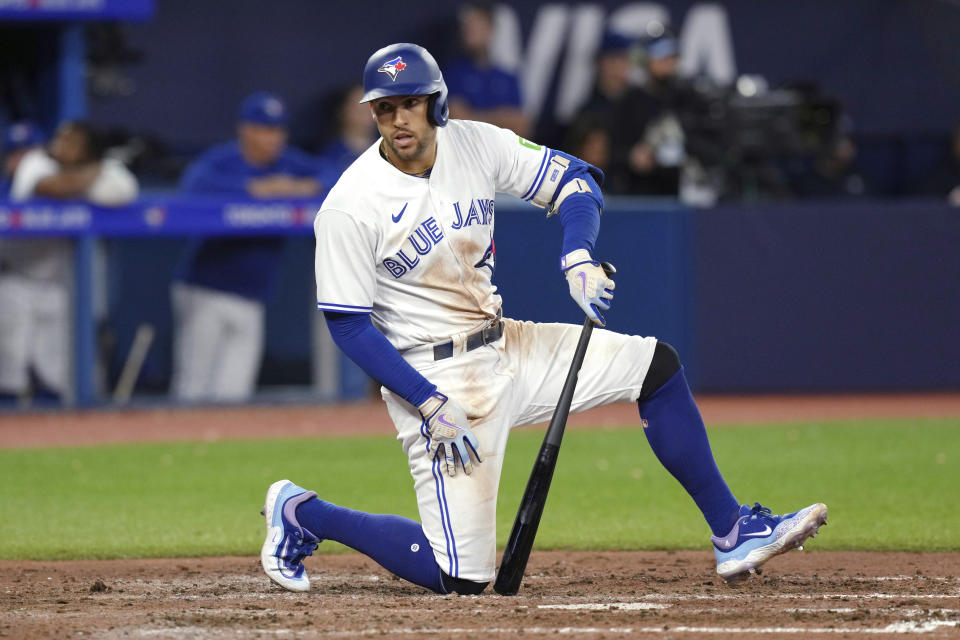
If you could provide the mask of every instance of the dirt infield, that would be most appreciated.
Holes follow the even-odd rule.
[[[900,553],[792,552],[771,562],[763,574],[729,585],[715,576],[712,552],[544,552],[534,551],[519,597],[504,598],[491,593],[473,597],[435,596],[394,577],[359,555],[316,555],[306,561],[314,584],[310,594],[288,594],[268,581],[255,558],[227,558],[50,562],[0,561],[0,638],[333,638],[374,636],[412,638],[466,638],[566,636],[593,638],[753,638],[787,635],[800,638],[853,637],[960,637],[960,553],[914,554]],[[381,403],[365,403],[343,407],[225,408],[0,415],[0,448],[152,441],[394,433]],[[960,416],[960,393],[889,396],[766,396],[758,398],[697,397],[706,421],[711,424],[852,418]],[[616,405],[571,417],[571,426],[609,427],[637,422],[635,405]]]
[[[0,562],[0,638],[343,638],[373,636],[412,638],[458,637],[465,638],[568,636],[595,638],[751,638],[785,636],[804,638],[837,637],[902,637],[957,638],[960,634],[960,554],[807,553],[792,552],[771,562],[764,574],[729,585],[715,576],[710,552],[534,552],[519,596],[507,598],[488,592],[479,596],[436,596],[392,577],[370,561],[356,555],[313,556],[306,561],[314,586],[309,594],[291,594],[270,583],[254,558],[194,559],[56,563]]]
[[[0,414],[0,448],[57,446],[189,440],[212,441],[231,438],[312,437],[331,435],[393,435],[395,431],[382,402],[372,401],[349,405],[302,407],[223,407],[213,408],[95,411],[24,414]],[[859,418],[929,417],[960,416],[960,393],[925,393],[877,395],[812,395],[721,396],[697,395],[697,401],[707,425]],[[570,427],[611,427],[638,423],[637,406],[632,403],[620,403],[569,416]]]

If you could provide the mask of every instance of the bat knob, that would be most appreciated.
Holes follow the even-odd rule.
[[[609,277],[616,273],[616,269],[611,263],[607,262],[602,262],[601,265],[607,277]]]

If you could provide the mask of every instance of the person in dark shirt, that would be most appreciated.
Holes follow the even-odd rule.
[[[643,85],[628,89],[615,104],[611,119],[611,169],[609,174],[611,191],[618,193],[663,196],[678,196],[680,172],[686,156],[683,131],[677,113],[677,104],[683,94],[677,75],[679,44],[677,39],[667,27],[663,28],[644,40],[643,53],[646,80]]]
[[[462,7],[459,14],[460,44],[464,55],[443,68],[443,73],[449,92],[450,117],[481,121],[512,130],[520,136],[528,135],[530,124],[522,109],[522,103],[519,82],[516,76],[494,65],[490,58],[490,48],[494,30],[494,9],[492,3],[480,2],[471,2]]]
[[[633,66],[631,57],[632,39],[614,31],[607,31],[604,35],[595,58],[595,82],[591,95],[580,109],[571,124],[566,136],[566,147],[570,153],[607,172],[610,162],[610,133],[609,125],[615,105],[628,89]]]
[[[237,237],[204,239],[192,248],[181,275],[171,288],[175,323],[172,395],[179,400],[243,401],[253,395],[262,356],[264,337],[264,309],[286,240],[278,237]],[[184,194],[266,199],[315,198],[324,190],[318,177],[319,167],[315,158],[287,145],[287,110],[278,96],[263,92],[250,95],[240,105],[236,140],[213,147],[196,159],[186,170],[179,185]]]

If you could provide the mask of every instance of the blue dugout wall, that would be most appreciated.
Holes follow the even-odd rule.
[[[960,211],[935,203],[794,204],[690,210],[669,203],[613,199],[605,210],[596,255],[618,267],[616,301],[606,318],[612,330],[660,337],[677,346],[697,390],[726,392],[960,389]],[[89,299],[91,284],[84,262],[90,259],[90,237],[104,236],[108,245],[109,324],[114,330],[118,354],[126,353],[138,323],[150,321],[159,333],[141,377],[141,390],[162,391],[170,373],[170,315],[168,287],[185,246],[198,234],[265,233],[291,236],[275,293],[268,310],[267,354],[261,384],[309,384],[311,316],[314,312],[311,219],[315,205],[259,204],[244,213],[243,205],[176,199],[140,203],[121,211],[101,211],[85,205],[48,205],[14,208],[0,204],[0,236],[68,234],[78,238],[78,338],[93,332]],[[521,319],[579,323],[583,320],[558,271],[559,224],[528,205],[505,199],[496,208],[497,283],[504,300],[505,315]],[[354,368],[345,366],[342,397],[362,396],[366,384]],[[91,339],[78,339],[81,377],[92,353]]]
[[[618,267],[616,303],[606,316],[612,330],[658,336],[678,348],[696,389],[727,392],[942,389],[960,389],[960,211],[935,203],[794,204],[691,210],[616,200],[605,211],[596,255]],[[565,283],[556,273],[557,224],[549,230],[534,212],[497,210],[498,281],[504,294],[506,314],[522,318],[579,322],[577,310],[567,299]]]
[[[938,204],[910,203],[867,203],[852,205],[809,204],[777,207],[727,208],[698,212],[689,248],[696,259],[694,337],[702,389],[729,391],[803,390],[960,389],[960,211]]]

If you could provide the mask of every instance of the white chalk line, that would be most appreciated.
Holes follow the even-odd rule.
[[[643,596],[643,600],[673,600],[677,601],[694,600],[738,600],[771,599],[822,600],[873,599],[960,599],[960,590],[952,593],[930,594],[893,594],[876,592],[872,593],[842,593],[820,594],[681,594],[648,594]]]
[[[572,610],[643,610],[666,609],[673,605],[642,602],[613,602],[611,603],[584,603],[566,604],[538,605],[537,609]]]
[[[911,617],[929,615],[960,616],[960,609],[939,608],[931,609],[903,609],[895,607],[884,607],[880,608],[870,607],[861,608],[849,607],[789,607],[778,610],[787,613],[814,614],[841,614],[861,612],[868,608],[871,613],[881,613]],[[672,608],[673,604],[661,604],[638,602],[624,602],[620,603],[586,603],[562,605],[539,605],[537,609],[570,610],[606,610],[612,612],[638,610],[656,610]],[[722,613],[732,613],[730,608],[700,608],[690,609],[684,608],[681,612],[685,614]],[[398,611],[406,612],[422,612],[424,609],[411,609]],[[479,609],[473,613],[486,613],[487,611]]]
[[[889,624],[882,627],[749,627],[695,626],[678,625],[674,626],[612,627],[539,627],[436,628],[374,628],[357,630],[324,632],[316,629],[306,631],[290,629],[245,629],[213,630],[201,627],[179,627],[168,629],[138,629],[138,635],[148,637],[171,635],[178,637],[194,636],[228,635],[233,637],[244,636],[305,636],[342,637],[384,635],[429,635],[480,634],[569,635],[600,634],[628,635],[641,633],[650,634],[667,634],[690,633],[734,635],[739,634],[762,634],[766,635],[789,634],[883,634],[928,633],[941,628],[960,626],[960,621],[944,621],[910,622],[905,621]]]

